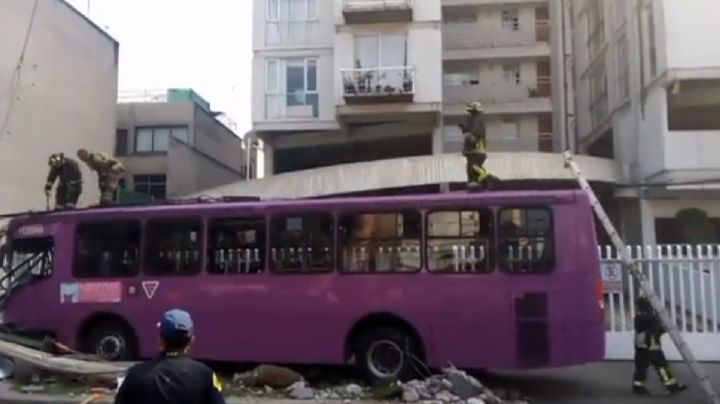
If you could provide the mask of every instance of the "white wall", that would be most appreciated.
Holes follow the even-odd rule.
[[[639,149],[642,154],[640,164],[641,176],[646,177],[657,173],[661,171],[665,168],[665,158],[666,152],[664,138],[667,131],[667,103],[664,88],[654,88],[649,90],[645,106],[645,119],[640,121],[639,131]],[[687,156],[691,159],[695,156]]]
[[[717,45],[717,41],[720,36],[720,24],[718,20],[720,13],[720,3],[716,0],[693,0],[689,1],[667,0],[661,0],[664,8],[665,36],[667,43],[667,56],[668,68],[696,68],[701,67],[720,66],[720,49]]]
[[[502,8],[477,7],[477,20],[473,23],[445,24],[445,47],[451,49],[498,46],[516,46],[536,43],[536,31],[535,10],[534,5],[518,8],[519,31],[512,31],[502,27]]]
[[[52,152],[62,152],[74,156],[77,149],[84,148],[113,153],[116,117],[118,44],[60,0],[39,0],[35,21],[30,35],[20,80],[15,85],[12,98],[6,92],[18,60],[34,2],[23,0],[1,0],[0,5],[0,88],[3,92],[0,98],[0,125],[10,107],[12,108],[5,133],[0,133],[0,186],[2,190],[0,201],[0,213],[21,210],[46,208],[43,188],[48,170],[47,159]],[[81,163],[85,184],[80,204],[98,203],[97,176]]]

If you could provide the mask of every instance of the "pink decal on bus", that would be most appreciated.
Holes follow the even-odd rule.
[[[82,283],[64,283],[60,285],[60,297],[61,303],[69,302],[72,303],[120,303],[122,295],[121,282],[84,282]]]

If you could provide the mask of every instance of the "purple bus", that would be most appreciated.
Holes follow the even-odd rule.
[[[200,359],[255,363],[354,364],[370,379],[381,380],[409,377],[420,361],[434,368],[451,363],[461,368],[510,369],[564,366],[600,361],[604,358],[604,317],[596,235],[590,202],[580,190],[537,192],[453,193],[409,196],[225,202],[99,208],[31,215],[15,218],[10,224],[4,319],[7,327],[29,334],[50,335],[69,346],[116,360],[152,357],[156,350],[157,319],[164,310],[177,306],[191,311],[196,321],[197,341],[190,353]]]

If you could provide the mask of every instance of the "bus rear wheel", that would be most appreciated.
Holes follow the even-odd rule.
[[[408,380],[416,376],[416,369],[420,361],[416,344],[410,334],[400,328],[392,327],[380,327],[370,329],[359,336],[356,346],[356,359],[358,368],[369,381],[381,383],[399,380]]]
[[[87,334],[84,346],[86,352],[96,355],[105,360],[110,361],[128,361],[134,359],[135,356],[136,346],[133,334],[126,326],[118,322],[103,322],[92,327]]]

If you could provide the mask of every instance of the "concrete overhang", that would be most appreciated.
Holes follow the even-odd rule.
[[[247,182],[243,181],[199,192],[191,196],[255,196],[263,198],[300,198],[353,193],[366,191],[421,186],[446,183],[461,183],[466,180],[464,156],[456,154],[438,155],[393,159],[334,166],[277,175],[264,179]],[[486,167],[501,179],[508,180],[574,180],[572,173],[564,167],[564,156],[558,153],[513,152],[509,153],[490,153]],[[612,160],[586,156],[575,156],[588,181],[614,184],[622,181],[622,172],[620,166]]]

